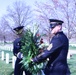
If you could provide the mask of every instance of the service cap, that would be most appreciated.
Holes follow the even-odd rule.
[[[23,26],[19,26],[13,29],[13,30],[17,31],[17,32],[25,27]]]
[[[50,27],[51,28],[53,28],[58,25],[63,25],[61,24],[65,22],[62,21],[57,19],[49,19]]]

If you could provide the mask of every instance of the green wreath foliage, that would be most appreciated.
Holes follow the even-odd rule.
[[[22,39],[22,45],[21,52],[23,53],[23,57],[24,56],[22,61],[20,61],[24,64],[23,65],[25,68],[26,69],[32,73],[32,75],[37,75],[37,74],[43,67],[43,63],[38,64],[34,63],[36,64],[33,63],[32,64],[30,59],[34,57],[39,54],[39,48],[40,40],[41,36],[37,35],[39,34],[37,33],[34,35],[29,28],[28,30],[26,30]],[[30,65],[30,63],[31,63],[31,64]],[[35,65],[32,65],[33,64]]]

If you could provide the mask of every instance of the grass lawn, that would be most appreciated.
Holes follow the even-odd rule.
[[[11,74],[13,71],[12,64],[11,60],[12,62],[12,57],[13,53],[10,51],[4,50],[4,61],[1,60],[1,49],[0,52],[0,75],[13,75]],[[10,59],[10,63],[8,64],[7,65],[5,60],[7,58],[5,57],[7,52],[8,54],[9,52]],[[3,50],[2,49],[2,51],[3,51]]]
[[[68,59],[68,62],[71,73],[71,75],[76,75],[76,54],[74,55],[72,55],[71,59]]]
[[[13,71],[12,64],[10,63],[11,64],[6,64],[5,61],[0,60],[0,75],[13,75],[11,74]]]

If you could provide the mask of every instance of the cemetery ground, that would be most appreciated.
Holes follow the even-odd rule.
[[[1,48],[0,46],[0,75],[12,75],[14,68],[13,70],[12,63],[12,58],[13,54],[11,48],[9,48],[11,45],[7,48],[2,46]],[[68,63],[71,73],[71,75],[76,75],[76,51],[75,53],[76,49],[76,46],[71,46],[68,48],[72,51],[70,51],[71,55],[70,59],[68,59]],[[9,63],[6,63],[6,54],[9,53]],[[2,51],[4,51],[4,60],[1,59],[2,56],[1,55]]]
[[[2,50],[0,50],[0,75],[12,75],[13,70],[14,70],[12,66],[12,55],[13,57],[12,51]],[[9,63],[6,63],[6,53],[9,53]],[[4,60],[1,59],[1,54],[2,56],[1,52],[4,51]]]
[[[10,62],[10,64],[6,64],[5,61],[0,60],[0,75],[12,75],[13,70],[14,69],[10,67],[12,67],[11,64]]]

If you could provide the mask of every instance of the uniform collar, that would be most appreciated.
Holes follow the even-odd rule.
[[[60,34],[64,33],[62,32],[64,31],[60,31],[55,34],[55,35]]]

